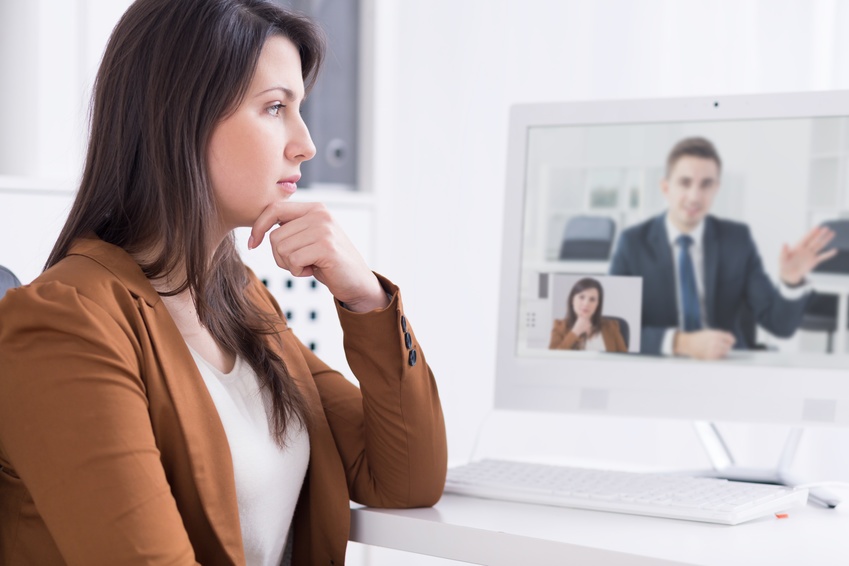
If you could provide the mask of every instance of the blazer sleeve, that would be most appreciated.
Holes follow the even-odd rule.
[[[382,286],[392,297],[387,308],[365,313],[355,313],[336,303],[344,337],[343,342],[349,366],[359,383],[358,387],[322,362],[309,348],[300,343],[300,348],[314,378],[326,417],[344,466],[351,499],[359,503],[376,507],[419,507],[434,505],[442,495],[447,467],[447,445],[444,420],[435,379],[414,333],[411,321],[405,316],[398,287],[379,275]]]
[[[0,311],[0,452],[23,483],[65,562],[72,565],[196,564],[193,551],[164,472],[152,429],[138,355],[127,322],[115,319],[92,300],[78,294],[74,288],[51,281],[9,291]],[[3,515],[3,522],[24,521],[25,517]]]
[[[565,321],[557,318],[554,322],[551,334],[549,349],[560,350],[572,350],[578,340],[578,338],[571,330],[567,330]]]
[[[744,245],[739,247],[747,251],[747,258],[744,276],[745,286],[745,298],[756,317],[758,324],[776,336],[784,338],[791,338],[801,324],[805,309],[810,299],[810,293],[793,300],[785,298],[769,278],[763,266],[762,260],[749,229],[745,227]]]

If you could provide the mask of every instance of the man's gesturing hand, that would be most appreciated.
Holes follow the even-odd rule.
[[[389,301],[379,282],[362,257],[335,221],[324,205],[317,203],[278,201],[266,207],[253,226],[248,244],[251,249],[259,245],[267,232],[276,263],[297,277],[313,276],[327,287],[334,296],[352,311],[363,312],[387,306]]]
[[[823,251],[835,236],[834,232],[826,227],[821,226],[813,229],[809,232],[794,246],[783,245],[780,255],[780,277],[787,284],[792,286],[800,284],[805,276],[819,264],[833,257],[837,252],[836,248]]]

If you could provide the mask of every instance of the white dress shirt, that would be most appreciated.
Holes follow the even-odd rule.
[[[602,333],[598,332],[586,340],[584,351],[606,351],[606,347],[604,341]]]

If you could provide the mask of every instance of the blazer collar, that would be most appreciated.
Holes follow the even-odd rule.
[[[705,323],[713,326],[716,298],[717,281],[719,270],[719,261],[720,257],[719,244],[718,223],[716,218],[710,215],[705,218],[704,224],[703,245],[704,286],[705,314]]]
[[[149,306],[153,306],[160,302],[160,297],[152,286],[140,267],[132,257],[122,248],[104,241],[92,235],[87,237],[76,240],[70,248],[68,255],[80,255],[93,260],[108,270],[124,284],[134,295],[142,298]]]
[[[650,272],[643,272],[643,297],[664,297],[659,313],[654,314],[666,317],[671,320],[677,320],[677,296],[675,272],[673,254],[665,224],[665,214],[661,214],[653,219],[648,227],[644,249],[651,259],[647,268]],[[645,286],[651,281],[650,287]]]
[[[655,217],[651,222],[648,229],[647,234],[648,244],[647,249],[651,253],[655,255],[655,259],[664,265],[672,266],[671,255],[671,249],[668,234],[666,228],[665,213]]]
[[[244,554],[238,515],[238,508],[229,443],[212,399],[186,343],[169,312],[135,260],[123,249],[92,236],[75,241],[68,255],[79,255],[92,259],[108,270],[123,283],[132,294],[140,298],[139,307],[154,351],[152,363],[160,372],[168,390],[185,440],[190,467],[202,506],[213,529],[234,564],[244,563]]]
[[[203,380],[196,363],[164,303],[160,300],[156,305],[144,304],[140,306],[162,375],[168,389],[185,440],[190,468],[202,506],[211,526],[234,564],[244,564],[244,553],[238,514],[238,505],[229,443],[215,405]]]

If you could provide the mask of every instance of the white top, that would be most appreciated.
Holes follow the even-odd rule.
[[[606,348],[603,337],[601,332],[599,332],[594,335],[586,340],[585,347],[585,351],[599,351],[603,352],[606,351]]]
[[[232,372],[224,374],[213,367],[190,347],[192,354],[213,400],[227,437],[232,457],[240,523],[247,566],[279,566],[282,560],[293,515],[308,465],[310,451],[308,433],[301,427],[292,426],[287,433],[286,445],[283,450],[276,444],[271,434],[268,417],[271,407],[269,393],[260,389],[257,376],[248,363],[238,357]]]

